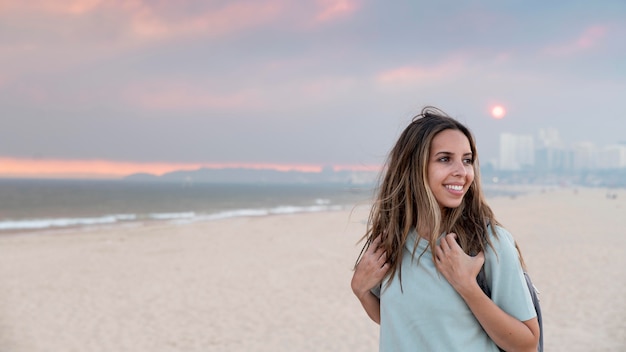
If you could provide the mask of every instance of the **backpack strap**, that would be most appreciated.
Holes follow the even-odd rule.
[[[533,303],[537,316],[539,326],[540,330],[540,335],[538,347],[538,352],[543,352],[543,331],[542,316],[539,297],[538,296],[539,292],[534,284],[533,284],[529,275],[526,271],[523,272]]]

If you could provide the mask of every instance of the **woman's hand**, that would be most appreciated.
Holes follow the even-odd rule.
[[[361,258],[356,266],[351,283],[351,286],[354,293],[360,300],[363,300],[364,296],[368,294],[371,289],[380,284],[389,269],[389,263],[387,263],[387,257],[386,253],[382,247],[379,247],[380,243],[380,236],[378,236],[369,246]]]
[[[356,266],[351,283],[352,290],[359,300],[369,317],[375,322],[380,324],[380,300],[370,290],[380,284],[383,278],[386,276],[390,266],[387,262],[387,256],[385,250],[380,245],[380,236],[373,240],[364,253]]]
[[[441,238],[440,243],[435,249],[435,263],[438,269],[450,284],[459,292],[475,289],[477,286],[476,278],[484,262],[484,254],[482,251],[473,257],[466,254],[456,241],[457,235],[454,233],[450,233]]]
[[[508,314],[495,304],[482,290],[478,285],[476,278],[485,260],[483,251],[473,257],[465,254],[456,241],[456,234],[450,233],[442,238],[439,245],[435,249],[435,262],[439,270],[446,279],[463,298],[474,315],[490,338],[501,348],[507,351],[536,351],[540,333],[537,317],[523,322]]]

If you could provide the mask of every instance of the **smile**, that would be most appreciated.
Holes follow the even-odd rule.
[[[461,185],[445,185],[446,188],[452,190],[457,191],[461,191],[463,190],[463,186]]]

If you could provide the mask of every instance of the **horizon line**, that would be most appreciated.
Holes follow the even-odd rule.
[[[206,163],[196,162],[160,162],[122,161],[102,159],[55,159],[0,157],[0,178],[29,178],[110,179],[122,178],[133,174],[144,173],[160,176],[170,172],[179,171],[190,171],[202,169],[224,169],[235,168],[259,170],[273,170],[285,172],[292,171],[319,173],[330,168],[334,171],[358,171],[368,172],[379,171],[381,166],[377,165],[355,164],[335,164],[256,162],[210,162]]]

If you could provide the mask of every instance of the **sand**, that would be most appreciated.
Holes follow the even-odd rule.
[[[60,351],[370,351],[377,351],[378,326],[369,320],[350,290],[351,268],[361,247],[357,242],[365,229],[368,207],[358,206],[353,212],[345,211],[232,219],[183,225],[156,224],[124,228],[85,229],[81,231],[0,236],[0,350],[13,352]],[[532,277],[539,289],[544,317],[545,346],[548,351],[626,351],[626,190],[616,190],[617,199],[606,198],[607,189],[546,189],[526,195],[489,200],[498,217],[515,236],[522,248]]]

